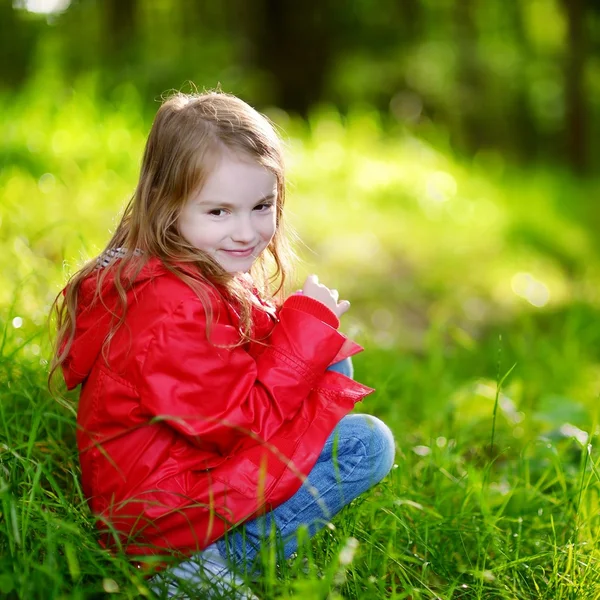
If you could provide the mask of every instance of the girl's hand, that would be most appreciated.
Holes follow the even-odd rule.
[[[306,280],[302,289],[302,293],[324,304],[335,313],[338,318],[350,308],[350,303],[346,300],[339,301],[339,295],[337,290],[328,288],[319,282],[317,275],[309,275]]]

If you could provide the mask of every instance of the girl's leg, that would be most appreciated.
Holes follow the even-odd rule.
[[[308,526],[309,536],[313,535],[347,504],[385,477],[392,467],[394,456],[394,443],[392,433],[382,421],[369,415],[353,414],[343,418],[328,439],[315,465],[303,485],[295,495],[272,511],[232,531],[216,543],[222,555],[240,568],[250,568],[262,544],[273,528],[282,541],[284,558],[288,558],[297,548],[296,532],[301,525]]]
[[[246,571],[256,556],[262,542],[274,526],[283,540],[285,558],[289,557],[297,548],[296,531],[302,525],[308,526],[311,537],[345,505],[384,477],[391,468],[394,456],[394,442],[390,430],[379,420],[368,415],[350,415],[342,419],[327,441],[316,463],[302,487],[294,496],[267,515],[249,522],[186,561],[155,576],[150,581],[153,591],[163,597],[193,598],[201,591],[206,599],[223,592],[241,600],[255,598],[229,566],[229,562]],[[330,366],[329,370],[337,371],[349,377],[353,376],[352,362],[349,358]]]

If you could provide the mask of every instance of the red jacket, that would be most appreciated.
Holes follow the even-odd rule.
[[[195,293],[154,258],[143,269],[128,296],[128,316],[103,353],[103,343],[111,327],[111,316],[106,307],[115,306],[116,293],[110,291],[103,302],[92,302],[97,275],[90,276],[82,286],[74,342],[62,369],[69,390],[82,383],[78,414],[78,440],[84,492],[103,532],[103,542],[112,546],[115,534],[130,554],[153,554],[169,549],[188,554],[202,549],[223,535],[226,530],[260,512],[276,507],[294,494],[315,463],[325,441],[341,417],[373,390],[325,368],[334,362],[362,350],[337,331],[338,318],[321,303],[298,294],[287,299],[275,316],[257,308],[253,312],[255,340],[267,335],[268,346],[254,342],[231,348],[238,340],[238,317],[233,305],[214,295],[211,343],[206,339],[206,314]]]

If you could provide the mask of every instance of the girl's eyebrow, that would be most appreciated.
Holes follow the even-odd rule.
[[[258,201],[258,203],[273,199],[276,197],[276,193],[273,192],[265,196]]]
[[[199,204],[223,207],[228,208],[235,208],[235,205],[225,201],[220,201],[210,199],[212,200],[199,200]],[[255,206],[263,202],[274,199],[276,195],[275,193],[270,193],[255,202]]]

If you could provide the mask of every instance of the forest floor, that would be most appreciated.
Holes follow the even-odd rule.
[[[600,248],[595,226],[597,183],[576,181],[559,168],[515,169],[489,151],[469,160],[456,156],[439,141],[419,139],[403,129],[382,127],[379,116],[363,109],[342,117],[325,106],[304,123],[273,112],[286,140],[290,166],[287,217],[303,240],[298,278],[313,271],[353,303],[341,327],[367,349],[355,359],[356,379],[378,390],[356,409],[377,415],[390,425],[397,441],[397,460],[389,477],[345,509],[292,560],[278,564],[275,551],[262,556],[263,576],[249,585],[264,600],[291,598],[500,599],[600,599],[598,404],[600,377]],[[142,571],[100,547],[80,484],[75,439],[75,395],[50,396],[46,386],[49,355],[47,315],[51,301],[76,265],[100,252],[118,213],[134,188],[148,124],[134,89],[125,86],[112,103],[95,101],[85,85],[58,105],[34,93],[3,105],[0,240],[0,593],[10,599],[152,598]]]

